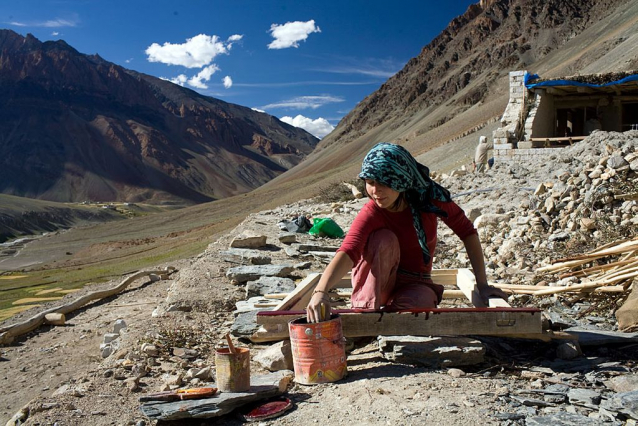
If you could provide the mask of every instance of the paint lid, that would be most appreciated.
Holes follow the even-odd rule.
[[[259,421],[274,418],[279,416],[293,407],[292,401],[288,398],[282,398],[258,405],[242,415],[243,419],[248,422]]]

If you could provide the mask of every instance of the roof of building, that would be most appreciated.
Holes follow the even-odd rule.
[[[573,76],[549,79],[542,79],[536,74],[525,74],[525,86],[529,89],[552,87],[559,88],[572,92],[576,92],[580,88],[601,89],[607,92],[616,92],[628,90],[634,91],[638,90],[638,71],[629,71],[625,72],[607,73],[585,75],[577,75]]]

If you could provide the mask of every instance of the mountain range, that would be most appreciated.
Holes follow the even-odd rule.
[[[297,164],[314,149],[318,139],[305,131],[282,122],[270,115],[199,94],[164,80],[129,70],[94,55],[81,54],[63,41],[41,42],[31,35],[24,37],[10,30],[0,30],[0,193],[54,201],[120,201],[189,204],[205,202],[250,191]]]
[[[64,236],[79,246],[93,244],[97,234],[103,242],[133,237],[143,254],[146,236],[153,236],[153,251],[185,253],[192,241],[207,241],[217,233],[232,227],[249,214],[318,195],[332,184],[357,177],[363,155],[378,141],[400,142],[433,171],[468,163],[480,135],[490,136],[509,101],[509,71],[527,70],[544,78],[638,70],[638,1],[626,0],[482,0],[455,19],[398,73],[357,105],[330,134],[317,143],[314,138],[267,115],[205,97],[175,85],[130,71],[92,56],[80,55],[62,42],[41,43],[31,37],[22,38],[8,31],[0,32],[0,192],[45,198],[82,200],[86,197],[126,194],[122,199],[159,201],[181,197],[191,202],[227,196],[214,202],[85,230],[76,229]],[[27,55],[19,62],[7,53],[9,49],[31,51],[34,67],[47,59],[51,71],[24,79]],[[68,73],[79,73],[76,62],[88,62],[93,74],[76,76],[85,85],[80,88],[72,78],[63,94],[56,84]],[[82,139],[65,142],[63,129],[86,135],[88,149],[81,146]],[[202,136],[213,136],[223,142],[220,149],[207,144]],[[238,125],[224,107],[249,119]],[[271,133],[259,138],[258,126],[271,126]],[[139,90],[131,95],[121,84],[135,84]],[[51,252],[43,239],[36,248],[42,252]],[[130,255],[113,251],[119,262]],[[107,151],[94,150],[90,144],[107,146]],[[274,134],[289,137],[277,144]],[[275,172],[263,165],[281,164]],[[47,57],[47,50],[66,52]],[[261,185],[240,196],[228,196]],[[58,121],[47,118],[48,113],[57,114]],[[214,163],[215,153],[226,161]],[[12,90],[23,97],[7,96]],[[188,248],[192,254],[202,246]],[[99,109],[108,104],[115,110]],[[113,98],[130,100],[112,103]],[[215,185],[218,175],[224,184]]]

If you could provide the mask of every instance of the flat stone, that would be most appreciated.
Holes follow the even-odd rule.
[[[629,392],[617,393],[602,401],[601,406],[603,408],[610,411],[623,414],[635,420],[638,420],[638,391],[633,391]]]
[[[292,244],[297,242],[297,234],[292,232],[286,232],[278,234],[278,238],[281,243],[288,244]]]
[[[564,412],[560,412],[548,415],[527,417],[525,420],[525,426],[554,426],[558,425],[565,426],[601,426],[601,421],[596,419],[592,419],[586,416],[580,414]]]
[[[263,310],[263,308],[255,306],[260,303],[261,305],[276,302],[275,300],[269,299],[259,296],[251,297],[249,299],[236,302],[236,309],[235,314],[238,315],[246,312]]]
[[[601,396],[599,392],[589,389],[571,388],[568,392],[567,396],[570,403],[575,405],[579,405],[592,408],[597,408],[601,401]]]
[[[599,330],[585,329],[581,327],[573,327],[565,330],[565,331],[578,337],[578,341],[581,347],[592,346],[603,346],[611,344],[623,344],[638,343],[638,333],[627,333],[607,331]]]
[[[226,274],[227,278],[234,280],[240,283],[256,280],[263,276],[272,276],[285,277],[290,275],[294,270],[294,265],[281,264],[279,265],[265,265],[243,266],[229,268]]]
[[[605,383],[607,387],[615,391],[620,393],[625,392],[638,391],[638,375],[632,374],[634,375],[625,375],[614,377]]]
[[[293,291],[296,287],[294,282],[292,279],[280,277],[261,276],[257,281],[249,281],[246,286],[246,297],[249,298],[255,296],[259,296],[272,293],[287,293]]]
[[[231,334],[237,337],[246,336],[250,336],[258,330],[260,326],[256,321],[256,316],[257,312],[262,311],[270,310],[273,308],[262,308],[262,309],[241,313],[236,317],[234,322],[231,328]]]
[[[250,391],[237,393],[229,392],[220,393],[211,398],[170,402],[152,402],[144,403],[140,408],[149,419],[163,421],[197,418],[209,418],[221,416],[231,412],[237,408],[253,402],[270,398],[283,394],[287,389],[294,375],[292,371],[287,370],[251,377]]]
[[[250,248],[254,249],[266,246],[266,242],[267,238],[265,235],[260,235],[249,233],[244,233],[234,238],[231,242],[230,247],[233,248]]]
[[[418,364],[436,368],[474,365],[484,361],[485,348],[479,340],[463,337],[428,337],[406,336],[379,336],[379,348],[384,358],[393,361],[410,364]]]
[[[223,260],[227,262],[245,265],[265,265],[271,263],[271,257],[267,256],[263,251],[247,249],[240,249],[234,248],[221,252],[220,254]]]
[[[106,333],[103,338],[103,343],[107,344],[112,342],[119,337],[119,334],[113,333]]]
[[[324,245],[312,244],[298,244],[300,245],[296,248],[300,251],[305,252],[335,252],[337,251],[339,247],[323,246]]]
[[[296,247],[292,246],[288,246],[284,247],[284,249],[285,253],[290,257],[291,257],[295,258],[300,256],[302,254],[301,253]]]

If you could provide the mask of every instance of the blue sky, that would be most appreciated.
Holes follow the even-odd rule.
[[[23,35],[30,33],[42,41],[62,39],[82,53],[95,54],[124,67],[170,80],[206,95],[263,111],[322,137],[362,100],[377,89],[447,26],[450,20],[466,11],[472,1],[456,0],[441,1],[425,0],[394,1],[364,0],[273,1],[265,0],[173,0],[0,0],[0,28],[11,29]]]

